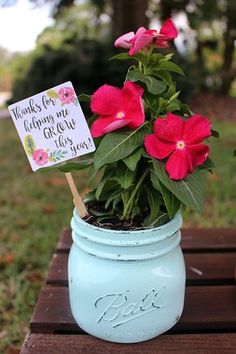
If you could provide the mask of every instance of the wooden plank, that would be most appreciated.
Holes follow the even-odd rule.
[[[72,242],[71,233],[71,229],[67,228],[61,232],[58,243],[56,247],[56,251],[66,253],[64,252],[69,252]]]
[[[181,244],[182,248],[185,252],[203,252],[216,251],[214,252],[221,251],[219,252],[227,251],[231,252],[236,251],[236,229],[224,228],[215,228],[207,229],[196,228],[192,229],[182,229],[182,240]]]
[[[219,330],[230,331],[236,329],[236,290],[235,286],[230,285],[228,286],[209,286],[187,287],[186,294],[184,312],[180,320],[171,332],[183,332],[207,330]],[[81,333],[80,329],[76,324],[71,314],[69,307],[68,288],[64,287],[49,287],[42,289],[30,324],[31,332],[38,333],[53,333],[63,331],[74,331]]]
[[[68,257],[68,253],[54,253],[52,257],[46,279],[46,284],[50,285],[59,286],[68,286],[68,274],[67,269]]]
[[[184,254],[186,269],[187,285],[214,284],[214,285],[221,284],[235,284],[236,253],[196,253],[188,254]]]
[[[229,333],[227,334],[201,334],[167,335],[162,335],[154,339],[145,342],[126,345],[122,344],[107,342],[88,335],[65,335],[29,334],[25,340],[20,354],[40,354],[44,353],[57,354],[63,354],[67,353],[74,354],[142,354],[160,354],[164,353],[187,354],[215,354],[222,353],[226,354],[235,353],[236,343],[236,333]]]
[[[236,253],[193,253],[193,254],[184,254],[185,259],[187,276],[187,285],[214,284],[214,285],[221,284],[235,284],[235,275],[234,273],[236,265]],[[68,286],[68,276],[67,271],[68,253],[57,253],[53,255],[46,280],[47,285],[62,286]]]
[[[31,332],[36,333],[53,333],[56,331],[74,331],[81,333],[82,331],[76,324],[72,316],[70,309],[68,292],[68,288],[60,287],[46,287],[41,290],[40,294],[33,313],[30,325]]]
[[[224,228],[198,229],[182,229],[182,240],[181,245],[184,251],[188,252],[219,251],[227,251],[231,252],[236,251],[236,229]],[[68,252],[70,248],[72,242],[71,237],[71,229],[65,229],[61,235],[57,247],[57,252]]]

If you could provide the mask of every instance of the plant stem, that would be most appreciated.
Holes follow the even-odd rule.
[[[148,51],[147,54],[147,59],[148,57],[147,63],[147,67],[149,63],[151,58],[154,46],[152,45]]]
[[[139,61],[138,63],[140,72],[142,72],[142,63]]]
[[[122,219],[128,219],[130,215],[133,205],[134,199],[143,181],[149,172],[149,169],[146,169],[133,191],[130,198],[127,203],[125,207],[124,206],[124,210],[123,214]]]

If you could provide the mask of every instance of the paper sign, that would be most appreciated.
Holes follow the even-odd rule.
[[[17,130],[32,168],[35,171],[40,168],[49,166],[95,151],[95,146],[90,131],[72,85],[71,82],[67,82],[53,88],[35,95],[11,105],[8,108]]]

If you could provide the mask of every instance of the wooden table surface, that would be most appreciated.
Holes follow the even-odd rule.
[[[128,354],[181,353],[206,354],[236,353],[236,293],[235,280],[236,258],[236,229],[187,229],[182,231],[182,247],[185,259],[187,274],[187,281],[184,311],[180,320],[170,331],[156,338],[143,343],[131,344],[119,344],[107,342],[93,337],[85,333],[77,326],[70,312],[68,296],[67,262],[71,241],[71,230],[66,230],[62,233],[51,261],[45,286],[41,291],[30,324],[30,332],[26,338],[21,350],[21,354]]]

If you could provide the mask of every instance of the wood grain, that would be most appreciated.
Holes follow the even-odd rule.
[[[112,343],[100,340],[84,333],[76,324],[70,311],[67,283],[67,268],[68,254],[72,242],[70,229],[64,229],[60,237],[56,251],[51,260],[45,286],[40,293],[32,318],[30,325],[31,332],[27,337],[24,343],[20,354],[132,354],[160,354],[164,353],[195,354],[220,354],[235,353],[236,343],[236,293],[235,280],[236,258],[236,229],[183,229],[182,234],[182,240],[181,245],[184,253],[187,275],[187,283],[184,312],[178,323],[167,333],[147,342],[127,345]]]
[[[171,331],[174,333],[179,332],[188,332],[221,330],[228,331],[236,330],[236,286],[202,286],[192,287],[190,286],[186,288],[186,293],[184,311],[182,317],[176,325]],[[31,332],[36,333],[53,333],[75,331],[79,333],[83,332],[77,325],[74,320],[70,311],[69,303],[68,288],[64,287],[53,287],[49,286],[42,289],[30,324]]]
[[[184,254],[187,276],[187,285],[199,285],[208,284],[217,285],[222,284],[227,285],[235,283],[235,279],[236,255],[235,253],[194,253],[192,254]],[[52,258],[49,268],[48,274],[45,282],[49,285],[60,286],[68,286],[67,261],[68,263],[68,253],[55,253]]]
[[[182,240],[181,245],[183,250],[187,252],[210,252],[208,251],[232,252],[236,251],[236,229],[213,228],[209,229],[203,229],[200,228],[196,229],[182,229]],[[62,252],[68,252],[70,248],[72,242],[71,237],[71,229],[65,229],[61,235],[59,242],[57,246],[57,251]]]
[[[88,335],[64,335],[32,334],[28,335],[24,343],[20,354],[90,354],[160,354],[164,353],[187,354],[231,354],[235,353],[236,341],[236,333],[229,333],[227,334],[196,334],[174,335],[163,335],[154,339],[150,340],[146,342],[126,345],[122,344],[106,342]]]
[[[182,229],[182,239],[181,246],[184,251],[189,252],[207,252],[211,251],[218,252],[216,251],[225,252],[232,252],[236,251],[236,229],[224,228],[216,228],[206,229],[197,228],[193,229]]]

